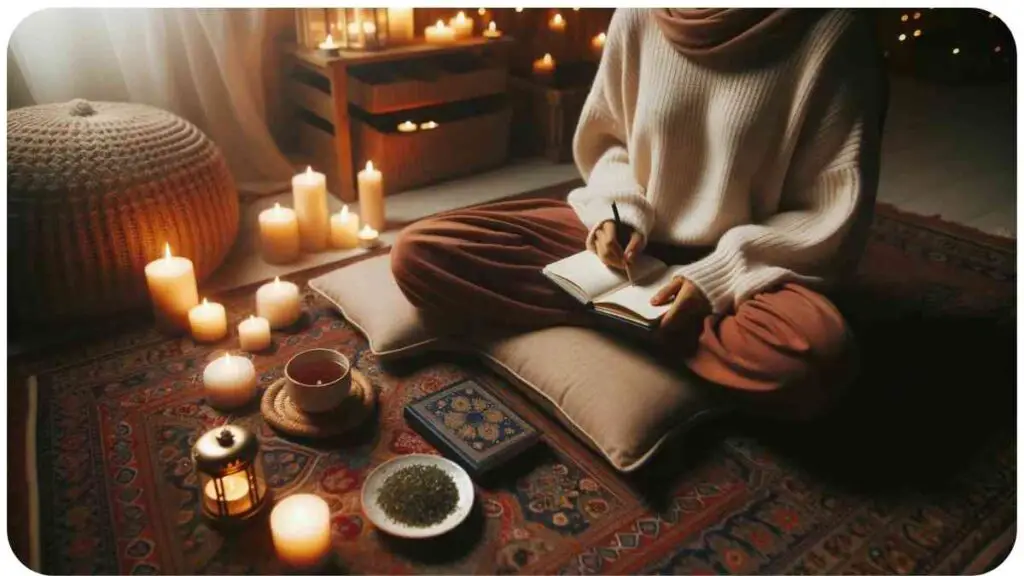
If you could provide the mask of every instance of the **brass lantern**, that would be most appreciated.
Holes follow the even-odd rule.
[[[193,457],[199,477],[202,511],[207,518],[218,523],[242,522],[255,516],[264,509],[269,496],[258,456],[259,452],[259,443],[255,435],[239,426],[226,425],[208,431],[201,436],[193,449]]]

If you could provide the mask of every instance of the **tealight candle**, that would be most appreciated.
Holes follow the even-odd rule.
[[[456,16],[450,20],[449,24],[452,29],[454,29],[455,37],[458,39],[462,39],[472,37],[474,26],[474,20],[471,18],[466,16],[464,12],[460,11]]]
[[[437,123],[433,121],[430,121],[423,123],[420,125],[420,129],[423,130],[429,130],[434,129],[438,127],[438,123]]]
[[[179,332],[183,332],[189,328],[189,311],[198,304],[198,292],[193,263],[188,258],[172,256],[169,244],[165,244],[164,256],[147,264],[144,271],[157,323],[164,328]]]
[[[367,248],[375,246],[378,242],[379,238],[379,232],[367,224],[359,233],[359,239],[361,244]]]
[[[340,45],[335,42],[331,34],[328,34],[325,40],[318,45],[319,50],[330,56],[335,56],[339,54],[340,49]]]
[[[313,568],[322,562],[330,552],[331,542],[330,508],[322,498],[311,494],[296,494],[284,498],[275,505],[270,515],[270,525],[273,544],[278,557],[290,566],[297,568]]]
[[[549,30],[557,32],[564,32],[566,28],[566,22],[560,13],[556,13],[549,21]]]
[[[301,314],[301,302],[300,293],[297,285],[286,281],[282,282],[277,276],[274,281],[263,285],[256,291],[256,309],[257,315],[267,319],[271,327],[275,329],[290,326],[298,320]]]
[[[407,120],[399,124],[397,128],[400,132],[415,132],[417,129],[417,125],[412,122]]]
[[[601,32],[592,38],[591,43],[591,47],[595,50],[599,52],[603,49],[607,38],[605,32]]]
[[[293,176],[292,182],[294,205],[300,236],[300,244],[303,249],[309,251],[319,251],[326,248],[329,236],[329,216],[327,199],[326,176],[322,173],[313,171],[311,167],[307,167],[307,172]]]
[[[331,220],[331,243],[335,248],[348,249],[358,247],[359,215],[350,213],[346,204],[339,213],[332,215]]]
[[[203,384],[210,405],[218,409],[229,410],[246,405],[254,396],[257,390],[255,369],[251,361],[245,357],[226,354],[207,365],[203,373]]]
[[[488,28],[483,32],[483,36],[487,38],[494,39],[502,37],[502,32],[498,30],[495,22],[491,21],[488,25]]]
[[[379,230],[384,229],[386,222],[382,172],[374,168],[372,161],[367,161],[365,169],[357,173],[358,193],[361,216],[363,222]]]
[[[426,42],[431,43],[437,43],[442,44],[455,42],[456,38],[454,29],[446,26],[442,20],[438,20],[434,26],[429,26],[425,28],[424,34]]]
[[[242,350],[251,352],[263,350],[269,347],[271,343],[271,330],[269,321],[264,318],[251,315],[248,318],[239,323],[238,328],[239,346]]]
[[[227,333],[226,311],[223,305],[209,302],[204,298],[202,303],[192,308],[189,312],[189,320],[193,339],[199,342],[215,342],[225,337]]]
[[[292,262],[300,256],[300,238],[298,222],[295,211],[289,208],[281,207],[279,203],[275,203],[274,207],[260,212],[258,219],[259,223],[261,252],[265,261],[274,264],[282,264]]]
[[[534,61],[533,64],[533,72],[535,75],[544,76],[550,75],[554,72],[556,63],[550,53],[546,53],[542,58]]]

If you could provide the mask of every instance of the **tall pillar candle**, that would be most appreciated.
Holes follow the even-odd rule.
[[[368,161],[365,169],[359,172],[357,178],[360,209],[362,222],[369,225],[379,231],[385,230],[386,220],[382,172],[374,168],[372,161]]]
[[[169,244],[165,244],[164,256],[147,264],[144,271],[157,323],[163,329],[182,334],[190,329],[189,311],[199,303],[197,284],[193,264],[188,258],[172,256]]]
[[[256,293],[256,310],[258,316],[265,318],[269,321],[271,328],[280,328],[290,326],[298,320],[301,314],[301,299],[299,290],[296,284],[275,278],[275,280],[260,287]]]
[[[279,203],[275,203],[274,207],[260,212],[258,218],[259,222],[261,251],[265,261],[274,264],[282,264],[292,262],[300,256],[300,237],[298,223],[295,211],[289,208],[281,207]]]
[[[312,252],[321,251],[327,247],[329,236],[329,216],[327,198],[326,177],[323,173],[315,172],[309,166],[306,172],[293,177],[292,182],[294,205],[300,236],[300,244],[303,250]]]

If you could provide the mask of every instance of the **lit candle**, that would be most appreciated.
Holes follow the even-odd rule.
[[[441,44],[454,42],[456,38],[454,28],[446,27],[443,21],[438,20],[434,26],[429,26],[425,29],[424,34],[426,42],[431,43],[439,43]]]
[[[423,130],[430,130],[434,129],[438,127],[438,123],[437,123],[433,121],[430,121],[423,123],[420,125],[420,129]]]
[[[353,22],[348,24],[348,32],[350,36],[358,37],[361,29],[365,35],[372,35],[376,33],[376,27],[374,23],[369,21],[363,21],[361,27],[360,26],[360,22]]]
[[[377,245],[379,238],[379,232],[367,224],[359,233],[358,235],[360,242],[363,246],[369,248]]]
[[[566,22],[560,13],[556,13],[549,21],[549,30],[557,32],[564,32],[566,28]]]
[[[556,65],[554,58],[547,52],[542,58],[534,61],[533,64],[533,74],[538,75],[545,76],[553,73]]]
[[[411,132],[415,132],[417,129],[417,125],[411,121],[408,120],[401,123],[397,127],[400,132],[404,132],[406,133]]]
[[[301,302],[300,293],[297,285],[288,281],[281,282],[278,276],[274,281],[263,285],[256,291],[256,309],[257,315],[268,320],[272,328],[276,329],[292,325],[298,320],[301,314]]]
[[[279,203],[275,203],[274,207],[260,212],[258,219],[259,223],[261,252],[265,261],[274,264],[281,264],[291,262],[298,258],[300,253],[300,239],[298,223],[295,211],[289,208],[281,207]]]
[[[225,337],[227,333],[226,311],[223,305],[209,302],[204,298],[202,303],[192,308],[189,312],[189,320],[193,339],[199,342],[215,342]]]
[[[293,177],[292,182],[294,211],[296,215],[300,237],[300,244],[303,249],[309,251],[319,251],[326,248],[329,234],[329,216],[327,198],[326,177],[323,173],[315,172],[309,166],[306,172]]]
[[[296,494],[284,498],[275,505],[270,517],[270,524],[275,551],[280,559],[292,567],[301,568],[312,568],[321,563],[331,550],[330,508],[321,497],[310,494]]]
[[[482,16],[486,15],[487,10],[485,9],[487,8],[478,8],[478,14]]]
[[[468,38],[472,36],[474,27],[474,20],[471,18],[466,16],[464,12],[460,11],[456,16],[450,20],[449,24],[452,29],[454,29],[455,37],[458,39]]]
[[[216,492],[215,481],[211,479],[205,484],[204,493],[207,507],[212,510],[219,510],[218,500],[225,502],[228,515],[233,516],[245,513],[252,505],[249,496],[249,486],[246,471],[244,470],[225,476],[221,479],[224,493],[223,498],[219,498]]]
[[[331,34],[328,34],[325,40],[318,45],[318,47],[320,50],[328,55],[336,55],[339,53],[340,47],[334,40]]]
[[[270,324],[268,320],[264,318],[250,315],[251,316],[238,324],[239,347],[244,351],[258,351],[263,350],[269,347],[271,343],[271,333]]]
[[[519,13],[523,12],[524,8],[514,8],[515,12]]]
[[[203,373],[203,384],[210,405],[218,409],[231,410],[246,405],[254,397],[257,390],[255,369],[250,359],[240,356],[233,356],[226,354],[207,365]]]
[[[362,221],[367,224],[379,230],[384,229],[386,223],[382,173],[374,168],[372,161],[367,161],[365,169],[359,172],[357,176],[359,202]]]
[[[335,248],[348,249],[358,247],[359,215],[350,213],[346,204],[339,213],[332,215],[331,220],[331,243]]]
[[[601,32],[592,38],[591,43],[591,47],[598,52],[602,51],[606,41],[607,37],[605,32]]]
[[[183,332],[189,328],[189,311],[198,304],[198,293],[193,264],[188,258],[172,256],[169,244],[165,244],[164,256],[147,264],[144,271],[157,323],[166,329]]]
[[[498,30],[494,21],[491,21],[488,26],[487,30],[482,33],[484,37],[493,39],[496,38],[501,38],[502,32]]]

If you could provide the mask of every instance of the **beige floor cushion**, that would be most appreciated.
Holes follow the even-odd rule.
[[[497,370],[621,471],[632,471],[643,465],[671,435],[680,433],[697,422],[722,412],[725,408],[711,399],[708,388],[694,376],[666,368],[643,352],[596,331],[570,327],[555,327],[500,340],[473,350]],[[336,305],[341,314],[365,334],[374,353],[385,359],[402,357],[440,347],[459,346],[433,337],[423,326],[419,314],[399,290],[391,274],[388,254],[345,267],[309,281],[312,288]]]

